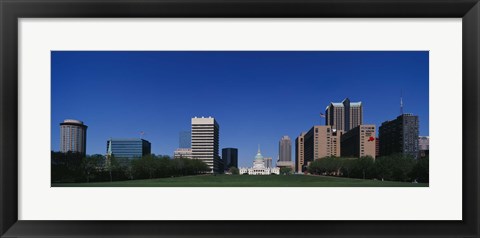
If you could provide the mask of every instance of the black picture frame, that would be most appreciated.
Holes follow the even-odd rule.
[[[0,106],[0,233],[2,237],[96,237],[100,236],[119,237],[192,237],[196,236],[211,237],[258,237],[262,236],[285,237],[479,237],[480,224],[478,199],[479,195],[479,131],[480,27],[480,5],[478,0],[301,0],[147,0],[140,1],[130,0],[108,1],[78,0],[0,0],[1,25],[0,30],[1,49],[0,68]],[[78,18],[180,17],[215,17],[219,18],[242,17],[288,17],[325,17],[348,18],[356,17],[387,18],[462,18],[463,76],[462,82],[463,136],[462,160],[463,164],[463,221],[457,221],[34,221],[18,220],[18,166],[17,162],[18,154],[18,22],[18,18]]]

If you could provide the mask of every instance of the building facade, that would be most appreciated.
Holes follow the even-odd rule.
[[[236,148],[223,148],[222,151],[222,158],[224,166],[224,170],[227,170],[232,167],[238,168],[238,149]]]
[[[177,148],[191,148],[191,131],[183,131],[179,132],[179,147]]]
[[[272,168],[266,167],[265,164],[264,158],[261,153],[259,148],[257,153],[253,162],[253,166],[249,168],[239,168],[239,173],[242,175],[246,174],[251,175],[263,175],[280,174],[280,170],[278,167]]]
[[[422,158],[429,156],[429,136],[419,136],[419,157]]]
[[[395,119],[390,121],[383,122],[379,129],[380,149],[380,153],[382,156],[386,156],[397,153],[400,153],[404,155],[410,156],[414,158],[418,158],[419,146],[419,121],[418,116],[411,114],[402,114]]]
[[[376,150],[375,148],[376,153],[375,151],[376,158],[379,157],[380,157],[380,141],[378,137],[374,138],[376,139],[375,143],[376,145]]]
[[[314,126],[303,136],[304,142],[304,162],[303,167],[308,166],[312,161],[326,157],[335,156],[339,157],[340,155],[339,151],[340,145],[340,141],[339,137],[342,135],[343,131],[339,130],[335,130],[330,126]]]
[[[223,172],[223,164],[220,159],[219,152],[219,125],[215,119],[211,117],[206,118],[204,117],[201,118],[195,117],[191,119],[191,140],[192,158],[201,160],[207,164],[211,170],[211,173],[219,173]]]
[[[344,130],[345,128],[345,109],[343,103],[336,103],[332,102],[329,106],[327,106],[325,113],[325,125],[331,126],[334,129],[340,130]]]
[[[86,137],[87,127],[82,121],[70,119],[65,119],[60,125],[60,152],[66,153],[70,151],[71,152],[76,152],[80,153],[84,155],[86,154]]]
[[[292,161],[291,158],[291,140],[288,136],[284,136],[280,139],[279,144],[279,161]]]
[[[177,148],[174,152],[174,159],[184,158],[188,158],[191,159],[192,157],[192,150],[189,148]]]
[[[266,169],[267,168],[273,168],[272,159],[272,157],[264,157],[264,161]]]
[[[298,173],[302,173],[304,169],[304,137],[306,133],[304,132],[303,132],[296,138],[295,143],[295,171]]]
[[[341,136],[343,135],[343,131],[342,130],[338,130],[332,129],[331,135],[329,140],[327,139],[327,143],[329,142],[331,147],[331,156],[340,157],[341,155]]]
[[[130,159],[139,158],[143,156],[151,154],[151,143],[146,140],[138,138],[133,138],[129,139],[109,139],[107,142],[107,156],[110,157],[113,155],[116,158]]]
[[[325,124],[330,126],[334,129],[341,131],[347,131],[363,123],[363,107],[361,102],[351,102],[349,98],[345,98],[341,103],[336,103],[332,102],[326,109],[325,114]]]
[[[291,140],[288,136],[284,136],[280,139],[279,144],[279,156],[276,165],[278,167],[288,167],[292,169],[292,172],[295,168],[295,166],[292,160],[291,155]]]
[[[360,125],[344,133],[341,137],[341,155],[344,157],[354,157],[359,158],[365,156],[370,156],[375,159],[376,155],[376,145],[375,140],[376,132],[375,125]]]

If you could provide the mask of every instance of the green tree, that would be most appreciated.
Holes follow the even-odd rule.
[[[414,159],[412,157],[400,155],[398,155],[394,158],[393,175],[393,180],[397,181],[401,181],[405,182],[411,180],[410,176],[408,175],[411,175],[411,172],[415,163]]]
[[[307,169],[308,173],[313,174],[321,174],[323,172],[321,168],[321,165],[319,160],[315,160],[313,161],[308,165]]]
[[[355,165],[355,160],[357,159],[351,158],[339,158],[340,164],[340,173],[345,177],[350,177],[350,174]]]
[[[229,172],[233,175],[238,175],[239,173],[239,169],[235,167],[233,167],[233,166],[229,168]]]
[[[395,162],[393,157],[391,156],[384,156],[376,158],[375,163],[375,168],[376,174],[378,179],[383,180],[393,180],[393,171]]]
[[[364,179],[369,178],[373,178],[375,175],[374,161],[373,157],[369,156],[363,156],[356,160],[354,165],[353,168],[353,172],[356,176],[358,178],[362,178]]]
[[[412,169],[410,177],[413,179],[415,179],[419,182],[424,183],[428,183],[429,181],[429,157],[424,157],[426,158],[419,158],[416,162]]]
[[[280,174],[285,175],[290,175],[292,172],[292,168],[288,167],[281,167],[280,170]]]
[[[96,154],[98,155],[87,156],[82,159],[81,166],[82,171],[87,183],[91,181],[89,180],[95,177],[95,173],[99,171],[100,170],[102,166],[101,164],[104,159],[105,158],[101,155]]]
[[[105,164],[105,169],[108,171],[110,183],[111,182],[113,181],[113,173],[114,173],[121,169],[120,163],[119,162],[115,157],[113,154],[111,155],[107,155],[106,161]]]
[[[382,179],[394,181],[401,181],[405,182],[411,180],[412,170],[415,164],[415,160],[411,157],[400,154],[391,154],[393,155],[378,157],[375,163],[375,169],[377,176],[377,178]]]

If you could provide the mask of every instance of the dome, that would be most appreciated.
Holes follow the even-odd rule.
[[[255,160],[263,160],[264,158],[260,152],[259,151],[255,157]]]
[[[256,156],[255,155],[255,160],[263,160],[264,158],[261,153],[260,149],[260,145],[258,145],[258,150]]]

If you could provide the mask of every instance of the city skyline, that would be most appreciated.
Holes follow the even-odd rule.
[[[363,123],[380,126],[382,122],[396,118],[400,113],[400,95],[402,90],[404,111],[419,115],[421,136],[428,136],[428,52],[65,52],[52,52],[52,150],[59,150],[59,138],[58,123],[67,118],[82,120],[88,125],[87,154],[105,154],[105,143],[110,137],[129,138],[140,137],[140,132],[146,132],[142,137],[152,143],[152,153],[173,156],[173,152],[178,146],[179,132],[189,130],[191,117],[213,116],[220,125],[220,149],[230,147],[238,148],[238,163],[239,167],[250,166],[257,150],[258,143],[262,146],[262,153],[268,157],[278,158],[278,142],[284,135],[294,139],[302,132],[315,125],[325,125],[325,120],[319,116],[331,102],[336,102],[348,97],[352,101],[361,101],[364,108]],[[199,104],[191,103],[196,98]],[[204,85],[212,85],[211,89]]]

